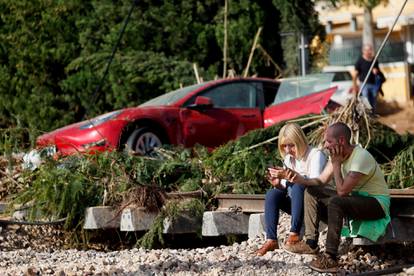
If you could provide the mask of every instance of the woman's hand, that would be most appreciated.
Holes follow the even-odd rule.
[[[276,188],[282,189],[284,188],[281,184],[281,180],[279,178],[275,178],[273,177],[269,174],[268,173],[267,179],[275,189]]]
[[[297,172],[293,170],[288,168],[283,168],[278,167],[274,168],[268,168],[270,176],[274,178],[280,179],[284,179],[290,182],[295,183],[303,183],[304,177]]]
[[[287,168],[286,170],[285,168],[286,174],[286,178],[289,182],[294,183],[303,183],[305,178],[302,175],[295,171],[291,169]]]
[[[287,171],[283,168],[279,167],[274,167],[272,168],[268,168],[269,173],[271,177],[279,179],[286,179],[286,175]]]

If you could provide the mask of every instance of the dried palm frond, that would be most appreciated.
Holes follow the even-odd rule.
[[[353,97],[348,103],[348,104],[337,109],[333,112],[326,116],[325,120],[321,121],[320,126],[314,130],[309,134],[309,138],[311,143],[317,145],[321,145],[323,142],[323,135],[327,127],[332,124],[338,122],[342,122],[348,125],[352,132],[351,142],[357,144],[363,144],[365,148],[368,146],[371,140],[372,134],[372,127],[375,123],[375,119],[368,115],[370,111],[364,103],[360,97]]]

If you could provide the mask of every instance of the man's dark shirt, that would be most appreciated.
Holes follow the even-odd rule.
[[[358,72],[358,78],[362,84],[368,72],[371,65],[372,61],[369,61],[365,60],[361,55],[355,64],[355,70],[359,71]],[[367,81],[367,83],[371,84],[375,84],[375,77],[371,70],[371,73]],[[377,68],[379,71],[378,61],[376,61],[373,68]]]

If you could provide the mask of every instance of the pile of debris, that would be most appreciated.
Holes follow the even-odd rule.
[[[23,160],[23,154],[12,154],[9,156],[0,156],[0,201],[4,200],[10,195],[17,194],[27,188],[29,184],[25,182],[22,176],[23,170],[22,166]]]

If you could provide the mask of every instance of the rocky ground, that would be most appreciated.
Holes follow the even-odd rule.
[[[36,226],[9,226],[1,227],[0,238],[0,275],[277,275],[320,275],[306,267],[313,257],[308,255],[297,255],[288,253],[281,249],[268,253],[262,257],[255,256],[254,252],[264,241],[263,236],[228,245],[210,246],[193,249],[164,249],[148,250],[141,248],[108,251],[63,249],[67,245],[60,230],[54,227]],[[354,273],[371,270],[381,270],[414,262],[413,246],[406,245],[370,248],[350,248],[347,242],[343,242],[341,246],[341,274]],[[289,225],[289,217],[284,214],[279,228],[281,245],[286,236]],[[414,275],[414,267],[399,274],[402,275]],[[324,240],[324,231],[321,239]]]

